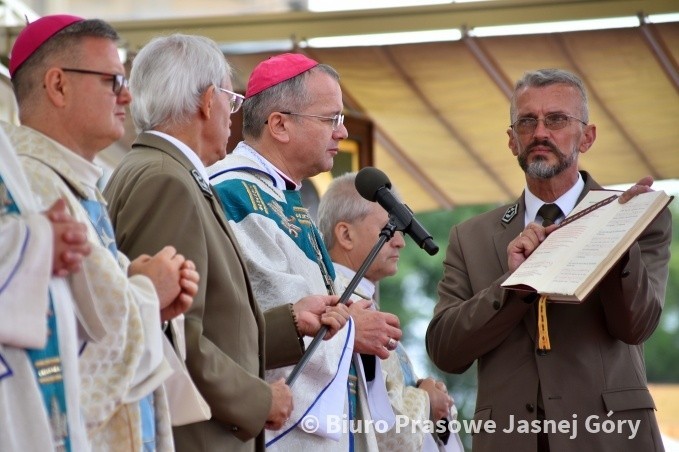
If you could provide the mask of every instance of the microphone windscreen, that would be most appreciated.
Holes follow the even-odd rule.
[[[375,201],[377,192],[380,188],[384,187],[391,188],[391,184],[389,178],[383,172],[376,168],[372,167],[365,167],[357,173],[355,180],[355,186],[359,194],[364,198],[370,201]]]

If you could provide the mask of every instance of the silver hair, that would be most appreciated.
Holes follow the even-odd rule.
[[[525,88],[532,87],[543,87],[558,84],[564,84],[576,88],[580,94],[581,100],[581,118],[585,123],[589,123],[588,102],[588,98],[586,89],[582,80],[576,75],[568,71],[560,69],[541,69],[534,71],[525,73],[521,79],[517,81],[512,96],[510,106],[510,124],[513,124],[517,119],[517,113],[516,100],[518,92]]]
[[[326,192],[321,198],[317,213],[318,221],[318,226],[328,250],[335,245],[334,227],[340,222],[354,223],[366,217],[370,212],[372,203],[360,196],[355,187],[356,172],[350,172],[333,179]]]
[[[222,52],[214,41],[206,37],[193,35],[174,34],[169,36],[155,38],[142,48],[133,61],[130,79],[130,90],[134,98],[131,107],[132,118],[138,131],[152,130],[161,126],[166,127],[187,123],[192,114],[197,111],[202,93],[209,87],[213,85],[220,87],[226,77],[231,77],[231,69]]]
[[[243,136],[247,138],[260,138],[268,117],[272,112],[281,111],[290,111],[297,112],[307,106],[311,101],[307,90],[306,81],[309,75],[318,71],[328,74],[339,82],[339,75],[335,69],[325,64],[318,65],[290,79],[273,86],[251,97],[245,99],[243,103]]]

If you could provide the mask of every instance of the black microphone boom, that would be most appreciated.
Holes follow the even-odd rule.
[[[370,201],[379,203],[390,215],[397,223],[398,229],[409,235],[415,241],[418,246],[426,251],[430,255],[435,255],[439,249],[432,237],[426,230],[417,220],[408,206],[400,201],[391,191],[391,183],[386,175],[381,171],[373,167],[365,167],[358,172],[355,181],[355,185],[358,192],[362,197]]]

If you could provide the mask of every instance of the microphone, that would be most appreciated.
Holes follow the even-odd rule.
[[[359,194],[364,198],[370,201],[379,203],[390,215],[393,218],[400,223],[398,230],[401,230],[410,236],[420,248],[424,249],[429,255],[434,255],[438,252],[439,248],[434,242],[432,237],[420,223],[414,217],[413,213],[407,205],[398,200],[391,190],[391,183],[387,176],[381,171],[373,167],[365,167],[358,172],[355,181],[355,186]]]

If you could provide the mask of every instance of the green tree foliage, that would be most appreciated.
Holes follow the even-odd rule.
[[[664,307],[659,326],[645,345],[645,355],[648,379],[652,382],[663,383],[679,383],[679,367],[677,363],[679,359],[679,203],[675,200],[670,206],[673,218],[673,237],[671,247],[671,258],[669,268],[669,277]]]
[[[418,248],[410,238],[406,238],[406,246],[401,255],[398,274],[381,282],[379,296],[381,309],[399,315],[404,334],[403,342],[421,377],[432,376],[444,380],[455,399],[462,420],[473,418],[476,393],[476,364],[461,375],[442,374],[431,362],[425,352],[424,338],[437,298],[437,286],[443,271],[442,263],[448,242],[449,231],[452,226],[495,207],[490,205],[460,207],[452,211],[438,211],[417,215],[420,221],[432,235],[440,250],[436,256],[430,256]],[[653,336],[644,344],[648,377],[650,382],[679,382],[679,333],[679,207],[676,202],[671,205],[673,213],[673,227],[672,258],[670,264],[670,274],[665,305],[660,324]],[[462,434],[466,447],[470,446],[471,440]]]

